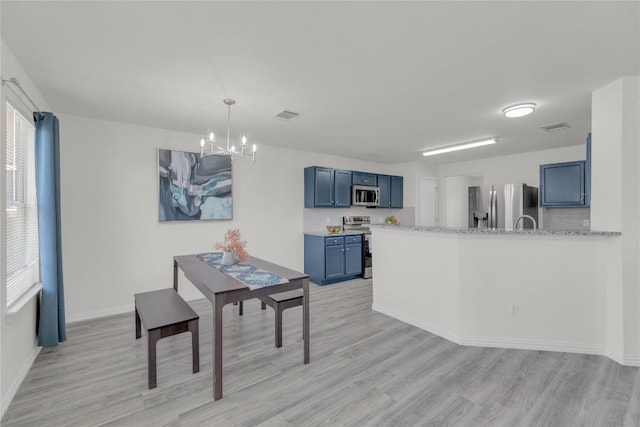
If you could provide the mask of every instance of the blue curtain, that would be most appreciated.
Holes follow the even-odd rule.
[[[53,347],[66,340],[61,243],[60,198],[59,121],[51,112],[35,112],[34,117],[36,127],[35,134],[35,149],[40,256],[40,271],[42,286],[42,292],[38,328],[38,345],[45,347]]]

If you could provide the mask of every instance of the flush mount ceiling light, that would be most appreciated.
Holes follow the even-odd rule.
[[[246,134],[241,135],[240,144],[240,149],[236,149],[235,145],[231,145],[230,138],[230,128],[231,106],[235,104],[235,100],[227,98],[223,100],[228,109],[227,132],[226,148],[216,145],[216,140],[214,130],[210,128],[207,132],[206,139],[204,135],[200,140],[201,154],[202,158],[207,155],[227,155],[233,157],[234,156],[245,157],[246,152],[248,152],[248,139]],[[251,148],[251,160],[255,163],[255,158],[257,147],[258,146],[254,143]],[[209,151],[205,153],[205,146],[208,141],[209,145]]]
[[[429,156],[456,151],[473,148],[488,145],[495,144],[496,142],[495,138],[494,138],[457,145],[451,146],[433,150],[422,152],[423,156]]]
[[[535,109],[536,105],[535,103],[521,103],[504,108],[502,111],[505,117],[509,118],[513,118],[522,117],[532,113]]]

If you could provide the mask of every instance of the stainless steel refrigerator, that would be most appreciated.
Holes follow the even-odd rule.
[[[468,227],[473,228],[512,229],[514,221],[521,215],[528,215],[534,218],[538,223],[538,188],[523,184],[511,184],[468,187]],[[518,229],[533,229],[532,221],[527,220],[519,222]]]

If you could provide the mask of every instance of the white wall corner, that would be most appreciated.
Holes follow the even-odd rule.
[[[422,320],[411,317],[374,302],[372,305],[372,310],[396,319],[411,325],[448,340],[457,344],[461,344],[461,337],[452,331],[440,328]]]

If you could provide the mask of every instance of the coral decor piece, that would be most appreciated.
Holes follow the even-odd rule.
[[[213,248],[219,250],[227,252],[234,252],[236,256],[240,262],[244,262],[248,255],[248,253],[245,248],[247,244],[246,239],[245,241],[241,240],[241,235],[239,229],[229,229],[225,235],[225,239],[224,244],[220,242],[216,242]]]

